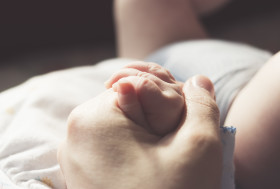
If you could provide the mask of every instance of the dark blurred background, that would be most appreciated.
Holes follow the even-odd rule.
[[[115,46],[114,29],[112,11],[112,0],[96,1],[64,1],[12,0],[2,0],[0,3],[0,91],[21,83],[31,76],[46,73],[51,71],[75,66],[93,64],[101,60],[114,57],[115,55]],[[278,0],[233,0],[226,7],[215,13],[203,18],[202,20],[212,37],[222,39],[237,41],[246,43],[275,52],[280,49],[280,9]]]

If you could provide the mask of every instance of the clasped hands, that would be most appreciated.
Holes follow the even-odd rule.
[[[132,95],[128,92],[131,88],[137,92],[136,85],[130,84],[123,84],[128,81],[121,81],[116,88],[110,85],[108,90],[98,96],[74,109],[70,115],[68,121],[68,128],[67,137],[58,150],[58,160],[67,185],[68,189],[136,189],[140,188],[151,189],[184,189],[188,188],[193,189],[216,189],[220,187],[222,170],[222,146],[220,141],[219,128],[219,112],[215,100],[213,86],[209,79],[203,76],[195,76],[182,84],[183,106],[178,126],[168,133],[160,134],[156,133],[141,121],[136,121],[129,116],[129,111],[122,111],[127,106],[120,107],[120,99],[123,97],[131,101],[132,96],[119,96],[122,95]],[[120,92],[119,86],[123,87]],[[126,93],[122,93],[125,88]],[[143,114],[142,116],[151,116]]]

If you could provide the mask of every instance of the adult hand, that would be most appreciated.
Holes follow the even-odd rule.
[[[181,123],[177,130],[163,137],[153,135],[142,127],[129,120],[117,106],[117,97],[113,90],[109,90],[90,101],[78,106],[71,114],[69,118],[67,138],[58,151],[58,159],[63,173],[65,177],[68,189],[74,188],[101,189],[135,189],[139,188],[152,189],[178,189],[182,188],[201,189],[216,189],[220,187],[222,167],[222,147],[219,134],[219,112],[214,99],[213,85],[207,78],[200,76],[196,76],[184,84],[183,91],[185,94],[186,109]]]

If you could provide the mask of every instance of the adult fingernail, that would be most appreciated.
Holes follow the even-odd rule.
[[[215,94],[214,87],[212,83],[207,77],[199,75],[198,75],[196,76],[195,76],[191,79],[192,83],[193,86],[196,87],[202,88],[208,91],[213,99],[215,99]]]

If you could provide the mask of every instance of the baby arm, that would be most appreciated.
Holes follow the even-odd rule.
[[[239,93],[231,107],[226,120],[226,125],[233,125],[237,127],[236,142],[235,154],[236,174],[237,183],[243,189],[280,188],[279,172],[280,168],[280,147],[279,143],[280,133],[280,84],[279,86],[280,76],[279,72],[280,68],[280,55],[279,53],[265,64],[243,90]]]

